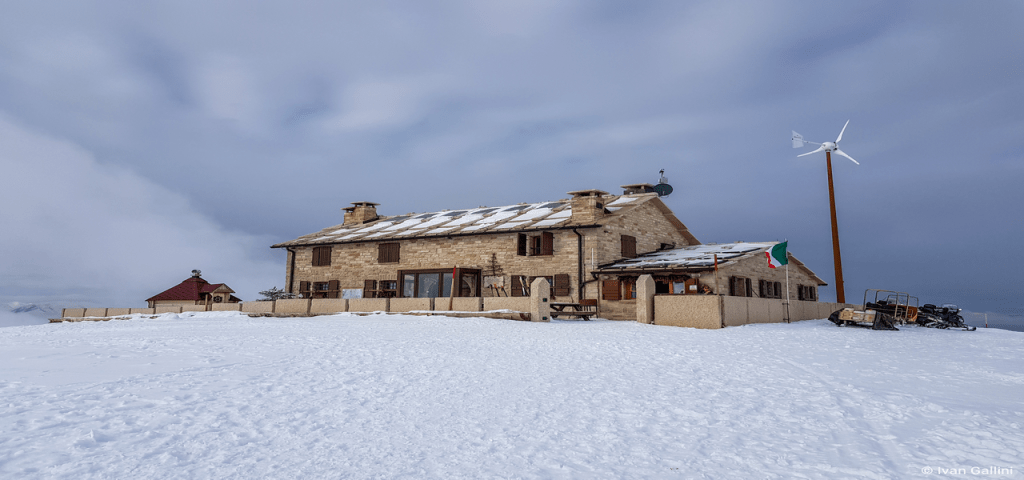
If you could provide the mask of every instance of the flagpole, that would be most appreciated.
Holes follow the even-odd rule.
[[[787,289],[786,310],[786,322],[791,324],[790,309],[790,288],[788,270],[788,251],[787,253],[786,276],[786,285]]]

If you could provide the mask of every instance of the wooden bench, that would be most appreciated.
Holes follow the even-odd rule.
[[[579,303],[563,302],[552,302],[550,305],[552,310],[551,315],[552,318],[566,317],[571,318],[580,318],[587,322],[592,317],[597,315],[597,303],[596,299],[582,299]]]

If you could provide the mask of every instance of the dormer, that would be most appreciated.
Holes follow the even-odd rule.
[[[605,215],[605,201],[604,196],[609,194],[601,190],[591,189],[593,190],[585,190],[569,192],[567,193],[572,196],[570,202],[572,212],[570,222],[578,224],[583,224],[587,225],[595,223]]]
[[[378,218],[376,208],[379,204],[371,202],[352,202],[352,207],[343,208],[344,214],[344,225],[352,225],[365,223],[374,220]]]

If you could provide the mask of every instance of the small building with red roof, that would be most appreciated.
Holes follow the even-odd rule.
[[[207,305],[219,303],[238,303],[242,301],[233,295],[234,291],[225,284],[221,283],[215,284],[210,283],[203,279],[199,270],[192,270],[192,276],[179,284],[152,297],[147,300],[149,309],[158,306],[197,305]]]

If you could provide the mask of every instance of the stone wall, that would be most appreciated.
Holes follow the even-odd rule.
[[[757,323],[780,323],[785,321],[784,300],[710,295],[654,295],[654,312],[655,324],[711,329]],[[847,307],[860,308],[854,305],[825,302],[801,301],[790,301],[790,321],[797,321],[827,318],[832,312]]]

